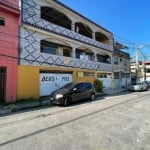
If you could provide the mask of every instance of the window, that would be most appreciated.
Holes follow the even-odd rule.
[[[107,78],[107,74],[98,74],[98,78]]]
[[[66,15],[54,8],[48,7],[41,7],[41,18],[46,20],[57,25],[65,28],[71,30],[71,20],[66,16],[68,15]]]
[[[41,52],[46,53],[52,54],[56,54],[56,50],[58,46],[56,44],[46,41],[42,40],[41,43]]]
[[[70,57],[71,57],[71,50],[64,48],[63,51],[63,56]]]
[[[150,73],[150,69],[146,69],[146,73]]]
[[[85,83],[85,89],[91,89],[92,87],[93,86],[89,83]]]
[[[119,79],[119,72],[114,72],[114,79]]]
[[[84,76],[95,76],[95,73],[93,72],[84,72]]]
[[[5,26],[5,19],[0,17],[0,26]]]
[[[92,53],[88,53],[82,50],[78,49],[76,51],[76,58],[89,61],[92,61],[92,58],[93,54]]]
[[[77,88],[79,90],[83,90],[84,88],[84,83],[81,83],[77,84],[75,88]]]
[[[114,64],[117,65],[118,65],[118,58],[116,57],[114,57]]]
[[[103,55],[97,54],[97,62],[100,62],[110,64],[111,62],[111,58],[107,55]]]

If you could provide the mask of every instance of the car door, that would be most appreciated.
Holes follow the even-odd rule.
[[[85,91],[84,98],[89,98],[91,95],[93,91],[92,86],[90,83],[85,83]]]
[[[85,83],[79,83],[74,87],[73,91],[74,89],[74,92],[72,96],[72,101],[75,102],[80,100],[84,98],[85,91],[84,84]]]

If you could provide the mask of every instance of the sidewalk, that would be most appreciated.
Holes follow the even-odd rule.
[[[16,112],[21,110],[25,110],[35,108],[46,106],[50,106],[51,104],[49,100],[47,99],[49,98],[43,98],[39,101],[35,100],[36,101],[32,101],[28,102],[30,101],[19,103],[5,104],[1,104],[0,107],[0,116],[7,115],[7,114],[11,114],[12,112]],[[113,89],[103,90],[103,93],[97,93],[96,95],[97,97],[105,95],[111,95],[109,96],[116,94],[126,91],[128,89],[122,88],[120,89]]]
[[[107,90],[104,89],[103,91],[105,95],[112,95],[117,94],[128,90],[125,88],[120,88],[118,89],[105,89]]]

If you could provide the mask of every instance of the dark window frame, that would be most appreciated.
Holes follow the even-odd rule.
[[[0,26],[5,26],[5,18],[0,17]]]

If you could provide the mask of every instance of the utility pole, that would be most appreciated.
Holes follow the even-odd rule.
[[[136,53],[135,51],[136,55],[135,53],[136,66],[136,82],[138,82],[139,78],[138,79],[139,69],[139,48],[140,47],[136,46]]]
[[[142,44],[140,45],[136,45],[135,59],[136,61],[136,82],[140,81],[139,80],[139,76],[138,78],[139,72],[139,53],[141,49],[146,47],[150,47],[150,45],[146,44]],[[145,63],[146,57],[144,53],[142,53],[143,58],[143,62],[144,76],[144,81],[146,81],[146,72]]]

